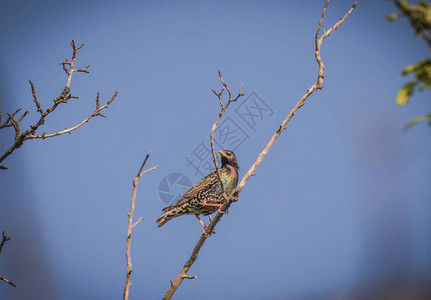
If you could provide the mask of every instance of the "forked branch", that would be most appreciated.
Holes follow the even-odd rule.
[[[95,103],[96,101],[96,108],[92,114],[75,126],[64,130],[49,134],[44,133],[37,135],[36,133],[40,126],[44,124],[47,117],[49,115],[62,103],[67,103],[69,99],[77,99],[77,96],[73,96],[70,92],[70,86],[73,74],[77,72],[89,73],[88,69],[89,65],[84,68],[75,68],[75,63],[77,56],[77,52],[85,45],[76,46],[74,40],[72,40],[71,44],[73,51],[71,61],[66,60],[60,63],[67,76],[67,81],[65,86],[59,96],[53,100],[53,105],[44,110],[38,99],[35,86],[32,81],[29,81],[33,98],[37,111],[40,115],[39,120],[28,129],[21,133],[21,122],[29,113],[29,111],[25,111],[19,118],[15,117],[22,108],[17,109],[13,114],[7,113],[8,117],[4,123],[1,122],[1,113],[0,116],[0,129],[8,127],[13,127],[15,132],[14,140],[11,146],[0,157],[0,163],[4,160],[15,150],[21,147],[26,140],[33,139],[43,139],[69,133],[77,129],[86,123],[91,119],[97,116],[105,117],[101,112],[109,106],[113,102],[117,95],[116,91],[111,99],[101,106],[100,105],[100,95],[98,91]],[[6,169],[6,167],[0,165],[0,169]]]
[[[5,232],[3,230],[2,235],[2,240],[0,244],[0,254],[2,250],[5,243],[11,239],[10,237],[6,236]],[[1,280],[13,286],[14,287],[16,287],[16,284],[11,281],[0,275],[0,280]]]
[[[146,156],[137,175],[133,181],[133,188],[130,211],[127,213],[128,217],[128,226],[126,244],[126,257],[127,269],[125,285],[123,295],[123,300],[128,300],[131,282],[132,264],[130,251],[131,249],[131,241],[132,229],[140,223],[144,218],[142,217],[137,220],[134,224],[133,222],[133,218],[135,207],[135,203],[138,184],[141,177],[145,174],[158,168],[158,165],[147,170],[142,171],[151,153],[151,150]]]
[[[315,35],[315,56],[318,66],[318,74],[316,82],[310,87],[282,122],[254,163],[246,173],[237,187],[231,194],[227,196],[227,200],[220,210],[224,212],[228,209],[232,202],[238,199],[238,196],[251,176],[255,175],[255,171],[277,139],[286,127],[287,124],[301,107],[305,104],[306,99],[317,90],[323,88],[324,66],[321,56],[321,49],[323,41],[328,37],[331,32],[339,27],[348,17],[357,5],[357,0],[343,17],[328,30],[321,33],[322,22],[328,5],[330,0],[327,0],[321,15]],[[207,239],[207,235],[203,233],[194,248],[190,257],[181,270],[174,282],[171,281],[171,285],[163,299],[171,299],[177,289],[187,275],[187,272],[196,260],[200,250]],[[224,214],[219,211],[207,227],[207,233],[211,233]],[[222,79],[223,87],[220,93],[213,91],[218,97],[223,112],[224,107],[220,97],[222,93],[227,87]],[[213,140],[213,136],[222,115],[222,112],[218,118],[211,131],[211,141]],[[218,171],[218,164],[212,142],[212,148],[213,156],[216,168]],[[228,89],[230,99],[232,98]]]

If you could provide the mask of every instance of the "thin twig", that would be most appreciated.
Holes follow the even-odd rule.
[[[5,243],[11,239],[10,237],[6,236],[5,232],[3,230],[2,233],[2,240],[0,244],[0,254],[2,250]]]
[[[126,280],[123,295],[124,300],[128,299],[129,295],[130,288],[131,282],[132,264],[130,251],[131,249],[131,239],[132,229],[140,223],[144,218],[142,217],[137,220],[134,224],[133,221],[133,216],[135,208],[135,203],[138,184],[141,177],[145,174],[158,168],[158,165],[147,170],[142,171],[151,153],[151,150],[146,156],[143,162],[137,175],[133,180],[133,190],[132,195],[130,212],[127,213],[128,217],[128,226],[126,244],[126,259],[127,267]]]
[[[331,27],[328,31],[326,31],[318,38],[323,18],[325,14],[327,6],[330,0],[327,0],[325,5],[316,31],[315,46],[316,47],[315,56],[319,68],[318,73],[318,77],[316,81],[307,91],[304,95],[298,102],[281,124],[263,150],[259,155],[257,159],[244,176],[237,187],[229,196],[225,204],[221,207],[220,211],[224,212],[228,209],[232,202],[236,200],[239,194],[244,187],[249,178],[256,174],[254,172],[268,152],[269,150],[285,128],[287,124],[295,114],[304,104],[306,99],[317,90],[323,88],[323,78],[324,66],[320,54],[322,43],[325,38],[334,30],[343,23],[352,12],[357,4],[357,0],[342,19]],[[179,274],[168,290],[163,298],[164,300],[171,299],[173,295],[187,274],[188,271],[197,258],[200,250],[207,238],[206,234],[202,234],[194,248],[190,257],[181,270]],[[219,211],[207,227],[207,232],[212,232],[214,228],[224,214]],[[213,157],[215,154],[213,150]]]
[[[219,122],[231,103],[237,101],[241,96],[245,96],[241,93],[243,85],[242,83],[240,87],[238,95],[234,99],[228,86],[223,79],[220,71],[218,71],[219,77],[221,82],[223,86],[221,92],[217,94],[213,89],[213,92],[217,95],[220,105],[221,103],[221,110],[216,121],[213,125],[211,131],[210,140],[212,153],[213,157],[213,161],[216,169],[217,175],[222,187],[223,192],[223,196],[227,201],[228,197],[226,194],[224,182],[221,179],[220,170],[219,168],[217,156],[215,152],[214,143],[214,135],[215,131],[218,126]],[[221,97],[224,90],[227,90],[229,95],[228,102],[224,106]]]
[[[4,278],[4,277],[0,275],[0,280],[4,281],[9,284],[13,286],[14,287],[16,287],[16,284],[6,278]]]
[[[11,118],[15,116],[21,109],[22,108],[18,108],[15,112],[10,115],[11,114],[7,113],[9,117],[8,118],[3,124],[0,124],[0,129],[7,127],[9,127],[13,126],[11,122]],[[19,118],[21,119],[24,117]],[[0,120],[1,122],[1,117]]]
[[[10,240],[11,238],[7,236],[6,235],[4,231],[2,231],[2,240],[0,244],[0,254],[6,242]],[[0,280],[1,280],[13,286],[14,287],[16,287],[16,284],[11,281],[0,275]]]

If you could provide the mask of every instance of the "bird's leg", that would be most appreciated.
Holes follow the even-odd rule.
[[[216,204],[204,203],[201,205],[208,206],[214,206],[219,207],[218,212],[221,213],[227,213],[228,215],[228,208],[226,211],[222,211],[220,210],[223,205],[224,204]]]
[[[200,218],[198,214],[195,214],[196,217],[204,228],[205,230],[207,227],[204,223]]]
[[[207,231],[207,227],[204,223],[200,218],[198,214],[195,214],[196,217],[204,228],[202,231],[203,233],[206,237],[210,237],[211,235],[211,233],[208,234]]]

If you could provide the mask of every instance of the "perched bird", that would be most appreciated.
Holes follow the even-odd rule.
[[[190,214],[194,214],[205,229],[203,231],[206,235],[206,226],[200,218],[199,215],[208,215],[213,213],[219,209],[225,202],[223,195],[223,189],[216,171],[214,171],[200,181],[186,192],[176,204],[163,208],[166,213],[161,216],[157,221],[159,228],[171,219],[181,215]],[[219,151],[221,158],[220,178],[223,182],[226,194],[229,195],[234,190],[237,185],[238,179],[238,172],[239,168],[235,154],[229,150]]]

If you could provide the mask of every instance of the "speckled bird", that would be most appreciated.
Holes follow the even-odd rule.
[[[225,202],[223,195],[223,189],[216,171],[214,171],[200,181],[186,192],[176,204],[166,207],[162,210],[166,212],[157,221],[159,228],[167,222],[175,217],[187,214],[194,214],[202,225],[205,233],[206,226],[200,218],[199,215],[208,215],[213,213],[219,209]],[[218,151],[221,156],[221,160],[220,177],[224,185],[227,196],[234,190],[237,185],[238,179],[238,172],[239,168],[235,154],[229,150]]]

